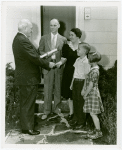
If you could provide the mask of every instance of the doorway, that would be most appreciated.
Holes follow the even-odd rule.
[[[49,24],[51,19],[55,18],[59,20],[60,24],[59,33],[60,34],[64,36],[68,39],[69,37],[69,32],[71,29],[76,27],[76,7],[74,6],[41,6],[41,31],[42,35],[49,34],[50,32],[50,26]]]

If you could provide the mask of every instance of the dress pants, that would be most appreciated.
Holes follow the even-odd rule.
[[[78,122],[76,123],[79,124],[80,126],[80,124],[84,125],[85,123],[85,113],[83,111],[84,100],[81,94],[82,89],[84,84],[84,80],[75,80],[74,78],[73,87],[73,94],[72,92],[73,96],[72,94],[73,98],[73,103],[74,115],[73,120]]]
[[[32,130],[34,127],[34,119],[35,103],[36,97],[38,89],[38,84],[36,85],[21,85],[19,86],[20,90],[20,116],[21,126],[22,130]]]
[[[48,115],[49,114],[50,114],[52,110],[52,105],[53,95],[54,93],[54,112],[58,114],[59,112],[58,104],[59,105],[61,101],[61,77],[60,73],[57,72],[59,71],[58,68],[54,68],[56,69],[52,69],[46,74],[44,74],[44,114]]]

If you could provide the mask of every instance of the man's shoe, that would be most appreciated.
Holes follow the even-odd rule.
[[[77,125],[77,121],[71,121],[69,122],[70,126],[76,126]]]
[[[68,115],[67,120],[69,121],[73,119],[73,113],[72,115]]]
[[[43,120],[47,119],[48,115],[44,114],[44,116],[43,114],[41,119]]]
[[[40,132],[35,130],[22,130],[22,133],[32,135],[36,135],[40,134]]]

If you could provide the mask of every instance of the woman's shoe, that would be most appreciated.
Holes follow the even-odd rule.
[[[73,113],[72,115],[68,115],[67,120],[69,121],[73,119]]]

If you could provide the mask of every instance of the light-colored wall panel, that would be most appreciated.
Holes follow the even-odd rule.
[[[12,62],[11,64],[13,68],[15,68],[14,57],[11,53],[10,55],[6,55],[6,64]]]
[[[32,13],[31,10],[33,7],[36,7],[34,6],[8,6],[7,11],[7,16],[10,20],[10,18],[16,19],[14,18],[23,19],[23,17],[26,18],[31,19],[32,14],[30,13]]]
[[[110,56],[108,55],[102,55],[101,54],[102,58],[99,63],[100,64],[104,66],[109,67],[110,65]]]
[[[6,55],[13,55],[12,48],[12,44],[11,43],[7,43],[6,47],[7,51],[6,50]]]
[[[36,48],[38,48],[40,37],[41,39],[41,23],[40,25],[41,21],[40,10],[40,6],[8,6],[6,12],[7,10],[6,21],[6,55],[7,53],[6,62],[8,62],[13,61],[12,66],[15,67],[14,62],[12,48],[12,43],[14,38],[18,31],[18,24],[21,19],[29,19],[33,24],[33,33],[31,39],[30,37],[31,42],[35,45]]]
[[[117,19],[118,15],[117,7],[91,7],[91,18],[92,20],[96,19],[100,20],[101,19],[110,19],[108,20],[113,19]]]
[[[76,10],[78,12],[76,13],[77,17],[77,27],[84,31],[84,35],[81,39],[81,40],[90,44],[92,49],[90,50],[96,50],[100,52],[102,56],[102,60],[100,62],[106,69],[112,67],[117,57],[117,32],[118,12],[118,8],[116,7],[110,7],[106,6],[108,7],[89,7],[91,10],[91,16],[90,20],[85,20],[84,17],[84,11],[85,7],[81,7],[81,11],[79,6]],[[81,27],[82,24],[82,29]],[[82,19],[84,20],[81,20]]]
[[[91,46],[91,48],[95,49],[101,53],[103,55],[117,55],[117,44],[90,44]]]
[[[85,20],[84,25],[86,31],[94,31],[96,32],[99,31],[97,32],[102,31],[106,32],[106,31],[110,32],[111,31],[112,32],[117,31],[117,20]]]
[[[117,43],[117,33],[115,32],[87,32],[86,30],[86,37],[85,41],[89,43],[104,43],[102,44],[106,43],[106,44],[110,43],[114,44],[112,43]]]
[[[107,55],[102,55],[102,58],[100,62],[98,63],[102,65],[106,68],[106,69],[111,68],[113,67],[116,60],[117,60],[117,56],[113,56],[109,55],[111,56]]]
[[[84,7],[76,6],[76,27],[77,27],[82,30],[84,31]]]
[[[117,56],[110,56],[110,64],[108,65],[113,66],[114,66],[115,61],[117,60]]]

